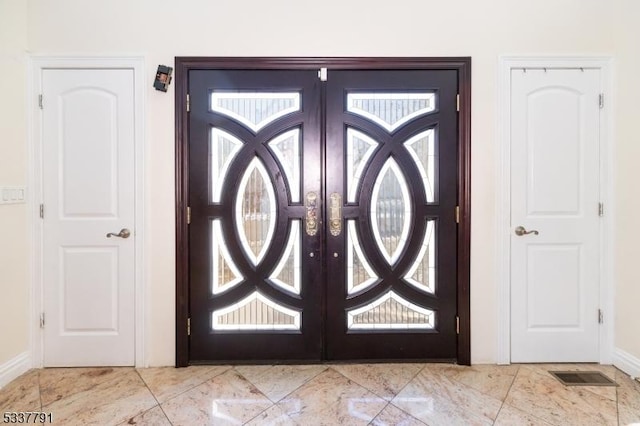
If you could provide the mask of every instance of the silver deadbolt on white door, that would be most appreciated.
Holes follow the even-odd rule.
[[[521,236],[525,235],[530,234],[538,235],[540,233],[536,230],[527,231],[523,226],[519,226],[515,228],[515,233],[517,236]]]
[[[106,236],[107,238],[116,237],[123,238],[125,239],[130,237],[131,233],[129,229],[125,228],[122,228],[119,233],[107,233]]]

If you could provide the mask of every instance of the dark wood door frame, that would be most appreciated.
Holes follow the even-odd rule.
[[[459,84],[458,144],[459,148],[458,193],[460,216],[458,229],[457,276],[457,310],[460,324],[458,337],[457,360],[459,364],[470,365],[471,360],[470,345],[470,273],[471,139],[471,57],[433,58],[396,58],[392,57],[358,58],[287,58],[265,57],[175,57],[175,125],[176,147],[175,155],[176,179],[176,367],[189,366],[189,339],[188,330],[189,308],[189,255],[187,209],[189,191],[188,184],[189,169],[187,96],[189,71],[201,69],[350,69],[445,69],[457,71]]]

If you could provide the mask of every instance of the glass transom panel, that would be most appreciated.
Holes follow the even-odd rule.
[[[300,294],[301,271],[301,249],[300,220],[293,220],[291,224],[291,230],[284,254],[280,260],[271,276],[269,277],[272,282],[285,290],[296,294]]]
[[[276,224],[276,200],[273,186],[265,167],[256,156],[248,166],[239,185],[235,213],[235,221],[242,248],[253,264],[257,265],[263,258],[273,238]]]
[[[392,132],[404,124],[417,117],[426,114],[435,110],[435,93],[347,93],[347,111],[361,116],[375,123],[390,132]]]
[[[411,220],[411,202],[408,185],[405,178],[396,161],[391,156],[383,166],[377,178],[373,189],[371,205],[371,221],[375,240],[381,252],[389,264],[393,265],[398,259],[407,242]]]
[[[229,253],[222,231],[220,219],[215,219],[212,223],[212,289],[213,294],[218,294],[228,290],[243,281],[243,277]]]
[[[353,294],[369,287],[377,281],[378,277],[375,273],[366,259],[362,250],[357,233],[356,224],[356,220],[347,220],[347,294]]]
[[[211,132],[210,151],[210,161],[211,193],[211,202],[220,202],[224,182],[227,176],[228,169],[234,158],[242,147],[243,142],[234,136],[218,128],[212,128]]]
[[[435,253],[436,249],[435,238],[435,220],[428,220],[422,244],[417,257],[404,278],[408,283],[419,289],[428,293],[434,294],[436,285],[435,277],[436,267],[435,260],[436,258]]]
[[[404,144],[419,170],[423,183],[427,202],[431,203],[435,201],[435,166],[436,162],[434,145],[435,133],[433,128],[418,134],[407,140]]]
[[[225,115],[242,124],[256,133],[265,126],[286,115],[293,112],[300,111],[300,92],[218,92],[214,91],[211,95],[211,107],[212,111]]]
[[[378,142],[366,135],[349,127],[347,130],[347,151],[346,155],[347,183],[348,192],[347,197],[347,202],[355,202],[357,199],[357,190],[361,177],[370,158],[378,145]]]
[[[301,322],[301,312],[290,309],[279,304],[269,299],[258,292],[255,292],[244,299],[228,307],[212,312],[212,330],[300,330]]]
[[[347,311],[347,329],[352,330],[409,329],[433,329],[435,322],[435,312],[418,306],[406,300],[398,295],[393,291],[389,291],[376,300],[369,304],[359,308]]]
[[[291,192],[291,202],[300,202],[300,184],[301,180],[300,173],[300,130],[296,128],[280,135],[268,142],[268,146],[270,147],[282,166]]]

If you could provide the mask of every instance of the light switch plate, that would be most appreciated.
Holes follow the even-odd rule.
[[[22,186],[0,186],[0,204],[17,204],[26,202],[26,187]]]

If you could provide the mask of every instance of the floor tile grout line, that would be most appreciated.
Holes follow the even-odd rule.
[[[393,400],[390,400],[388,405],[390,405],[397,409],[401,411],[411,418],[416,420],[428,426],[429,426],[429,424],[413,415],[401,407],[393,403]]]
[[[258,391],[274,405],[278,402],[274,401],[268,396],[250,379],[246,375],[239,371],[237,367],[242,367],[247,365],[242,365],[238,366],[232,366],[232,370],[233,370],[245,380],[258,390]],[[263,373],[258,377],[263,377],[267,372],[275,367],[275,365],[269,365],[269,368]],[[261,412],[258,416],[268,409],[272,407],[269,407]],[[249,420],[250,421],[257,417],[257,416]],[[282,399],[285,397],[281,398]]]
[[[387,408],[391,405],[391,406],[398,409],[413,419],[414,419],[425,424],[427,423],[423,422],[403,409],[392,403],[395,398],[420,374],[423,370],[427,368],[428,363],[420,363],[422,366],[409,380],[393,397],[388,400],[381,398],[387,402],[383,409],[373,418],[372,422]],[[367,388],[363,386],[358,383],[359,385],[368,390]],[[374,391],[370,391],[379,397]]]
[[[500,410],[501,412],[503,407],[506,403],[506,401],[514,385],[516,380],[522,369],[527,369],[535,373],[536,371],[528,365],[520,364],[511,364],[514,365],[518,365],[518,370],[510,387],[508,391],[504,401]],[[508,406],[520,411],[521,411],[527,415],[543,422],[551,426],[556,426],[556,424],[551,422],[525,410],[522,408],[517,407],[507,404]],[[496,415],[496,421],[499,416],[499,412],[497,417]]]
[[[227,369],[204,380],[193,386],[174,395],[169,398],[161,403],[160,403],[155,394],[149,387],[149,389],[154,397],[158,401],[160,405],[176,398],[202,385],[210,380],[219,376],[233,369],[230,365]],[[178,368],[176,367],[156,367],[159,368]],[[147,383],[144,384],[148,387]],[[188,366],[184,368],[189,368]],[[142,378],[139,372],[140,377]]]
[[[378,413],[373,416],[372,420],[366,425],[370,426],[373,425],[374,421],[379,417],[390,404],[391,404],[389,399],[389,401],[385,400],[386,404]]]
[[[355,380],[350,378],[343,374],[339,371],[333,368],[331,368],[333,371],[350,381],[356,384],[372,394],[388,403],[394,398],[392,396],[392,398],[388,400],[384,397],[379,395],[375,392],[364,385]],[[386,409],[386,404],[385,407]]]
[[[616,392],[616,410],[617,422],[618,426],[620,426],[621,423],[620,418],[620,414],[619,395],[619,383],[615,390]],[[618,382],[617,378],[618,374],[617,372],[618,371],[614,372],[614,379],[617,383]]]
[[[268,407],[262,411],[252,418],[242,423],[242,425],[246,425],[250,423],[255,420],[264,413],[274,407],[280,408],[277,404],[272,402],[272,405]],[[285,416],[292,422],[297,424],[289,415],[282,410],[281,410],[284,416]]]
[[[388,402],[391,402],[409,383],[416,378],[419,373],[426,367],[427,363],[417,363],[423,365],[409,380],[404,386],[389,399],[377,394],[374,390],[370,389],[366,386],[353,379],[351,379],[333,368],[332,369],[337,373],[359,385],[365,389],[372,393],[376,396]]]
[[[280,409],[287,419],[297,425],[298,424],[290,415],[280,408],[279,403],[299,389],[329,369],[330,367],[326,366],[321,370],[285,395],[276,401],[274,401],[261,390],[258,387],[254,382],[243,374],[234,366],[233,368],[235,372],[241,376],[254,387],[268,400],[273,404],[266,408],[255,416],[242,424],[245,425],[256,419],[264,413],[274,407]],[[287,365],[285,364],[275,364],[270,366],[260,377],[263,377],[270,370],[280,365]]]
[[[268,396],[262,392],[254,382],[245,376],[237,370],[234,370],[246,380],[259,390],[265,397],[275,405],[276,405],[293,393],[329,369],[328,366],[310,378],[306,380],[301,384],[291,391],[276,401],[274,401]],[[271,366],[275,368],[275,365]]]
[[[481,389],[469,384],[465,383],[458,379],[454,377],[450,377],[443,373],[442,373],[448,380],[452,380],[451,381],[469,388],[493,399],[503,402],[503,400],[492,395],[488,393]],[[519,366],[510,384],[509,391],[515,380],[515,378],[518,372],[520,367]],[[451,364],[455,366],[460,366],[466,368],[472,368],[475,366],[463,366],[456,364]],[[496,364],[490,366],[494,366],[500,367],[500,365]],[[433,373],[435,371],[429,370]],[[513,363],[509,365],[514,365]],[[505,397],[506,400],[506,394]],[[508,396],[508,391],[507,394]]]
[[[411,378],[394,396],[389,402],[393,401],[394,398],[398,395],[423,371],[427,368],[428,364],[429,363],[424,363],[422,367]]]
[[[379,396],[370,390],[366,387],[355,381],[347,377],[335,369],[331,366],[327,366],[327,367],[307,381],[286,395],[273,405],[275,405],[279,407],[279,403],[302,387],[321,375],[321,374],[330,370],[341,377],[368,392],[372,394],[386,403],[383,408],[374,415],[371,421],[373,421],[391,402]],[[293,419],[291,419],[294,423],[298,424],[298,422]],[[285,412],[284,414],[289,418],[292,418]],[[272,400],[267,397],[270,401]]]
[[[262,411],[252,418],[242,424],[245,425],[256,419],[265,412],[275,406],[281,410],[286,417],[294,423],[297,424],[299,423],[290,417],[288,413],[285,412],[280,408],[279,403],[299,389],[305,385],[313,380],[321,374],[329,369],[329,367],[326,367],[311,377],[306,380],[301,384],[291,391],[276,401],[274,401],[261,390],[258,387],[254,382],[243,374],[235,367],[239,366],[233,366],[232,369],[239,375],[258,390],[272,405],[266,408]],[[276,364],[269,366],[269,370],[276,367]],[[259,376],[263,377],[266,372]]]
[[[482,395],[486,397],[500,402],[500,407],[496,415],[496,418],[491,420],[493,425],[497,419],[507,397],[511,387],[515,381],[516,377],[520,370],[519,366],[516,373],[513,377],[512,381],[510,385],[509,390],[505,396],[504,400],[499,399],[482,391],[482,390],[475,388],[475,387],[462,382],[454,378],[448,376],[444,373],[439,373],[431,369],[429,369],[430,374],[436,374],[436,373],[441,375],[455,385],[464,387],[465,389],[469,389]],[[460,408],[465,412],[472,414],[477,414],[465,408]],[[483,417],[490,419],[487,415],[482,414]],[[474,366],[469,366],[470,369]]]
[[[78,396],[82,394],[87,395],[95,391],[96,387],[105,386],[112,382],[118,382],[122,379],[116,376],[104,379],[104,381],[98,381],[92,384],[89,388],[82,390],[78,390],[63,396],[62,398],[53,400],[46,404],[42,402],[43,406],[42,407],[43,409],[66,399]],[[67,370],[70,374],[71,370],[75,373],[79,371],[109,369],[113,371],[113,372],[130,370],[135,371],[135,367],[123,367],[119,366],[113,367],[87,367],[84,366],[80,367],[51,367],[39,369],[43,374],[45,370],[56,371]],[[40,379],[40,373],[39,375],[39,381]],[[41,393],[41,399],[42,397],[42,391]]]
[[[389,403],[393,405],[393,406],[410,415],[411,414],[407,412],[401,408],[394,404],[392,404],[393,400],[414,380],[427,368],[428,364],[429,363],[424,363],[423,365],[403,387],[394,395],[394,397],[389,400]],[[416,417],[412,416],[410,417],[414,418]]]
[[[266,398],[271,402],[271,405],[260,412],[255,416],[242,423],[242,425],[246,425],[256,419],[268,410],[274,407],[276,403],[257,387],[256,384],[243,374],[236,368],[239,366],[232,366],[231,369],[254,387]],[[270,365],[267,371],[276,366],[274,365]]]
[[[40,378],[40,373],[42,369],[36,369],[38,385],[38,394],[40,405],[40,412],[44,412],[44,408],[42,400],[42,388]]]
[[[118,385],[124,378],[117,375],[91,384],[89,388],[71,393],[53,401],[48,404],[43,406],[41,410],[45,410],[53,405],[71,399],[74,403],[83,398],[91,397],[98,387],[108,388],[112,384]],[[58,367],[49,369],[52,371],[56,370],[60,371],[65,370],[62,374],[72,376],[80,371],[80,375],[85,371],[98,371],[108,369],[115,373],[123,371],[128,375],[131,372],[135,372],[145,386],[148,390],[150,395],[155,399],[153,394],[139,375],[134,367]],[[122,394],[110,402],[110,399],[106,400],[102,400],[101,405],[103,407],[111,403],[122,403]],[[132,418],[146,412],[154,407],[148,409],[139,411],[132,415],[128,415],[118,424],[122,424]],[[39,389],[42,389],[42,375],[38,374]],[[42,374],[45,369],[41,369]],[[43,393],[41,392],[41,399]],[[55,417],[55,413],[52,412]]]
[[[137,373],[141,380],[152,396],[157,403],[157,407],[159,407],[165,417],[169,423],[169,424],[173,426],[173,422],[172,422],[167,414],[164,410],[161,403],[160,402],[140,373],[136,367],[135,369],[136,373]],[[149,408],[149,409],[137,414],[136,416],[142,414],[143,414],[151,410],[156,407],[154,407]]]
[[[520,372],[520,365],[517,365],[517,369],[510,384],[509,388],[506,393],[503,400],[502,399],[501,404],[500,409],[499,409],[495,419],[493,421],[494,426],[496,422],[499,417],[502,410],[507,400],[515,382],[517,377]]]
[[[619,376],[624,376],[624,380],[628,380],[631,382],[629,391],[634,394],[637,393],[640,397],[640,388],[636,389],[636,386],[640,386],[640,378],[635,378],[623,371],[616,367],[615,381],[619,384],[616,388],[616,406],[618,425],[622,426],[620,415],[620,405],[625,405],[626,409],[630,408],[626,405],[628,404],[621,404],[619,392],[623,386],[622,383],[622,379],[618,380]],[[640,412],[637,414],[640,415]]]
[[[352,379],[348,377],[339,371],[334,368],[332,368],[333,371],[350,381],[360,386],[377,397],[382,399],[387,402],[390,402],[392,398],[388,400],[384,397],[380,395],[378,395],[374,390],[370,389],[361,383],[354,379]]]
[[[521,370],[527,370],[532,374],[548,378],[549,377],[553,377],[549,374],[550,368],[555,368],[552,363],[542,363],[538,364],[521,364],[517,374],[519,374]],[[564,425],[566,423],[558,423],[554,420],[543,418],[536,414],[530,412],[523,407],[507,404],[510,407],[521,411],[527,415],[547,424],[554,426]],[[596,398],[603,401],[616,403],[616,411],[617,409],[617,402],[613,401],[609,398],[599,394],[587,391],[592,398]],[[561,385],[561,389],[570,389],[571,386]],[[560,383],[557,379],[553,378],[554,382]],[[568,364],[572,366],[576,364]],[[511,388],[507,395],[511,392]]]

